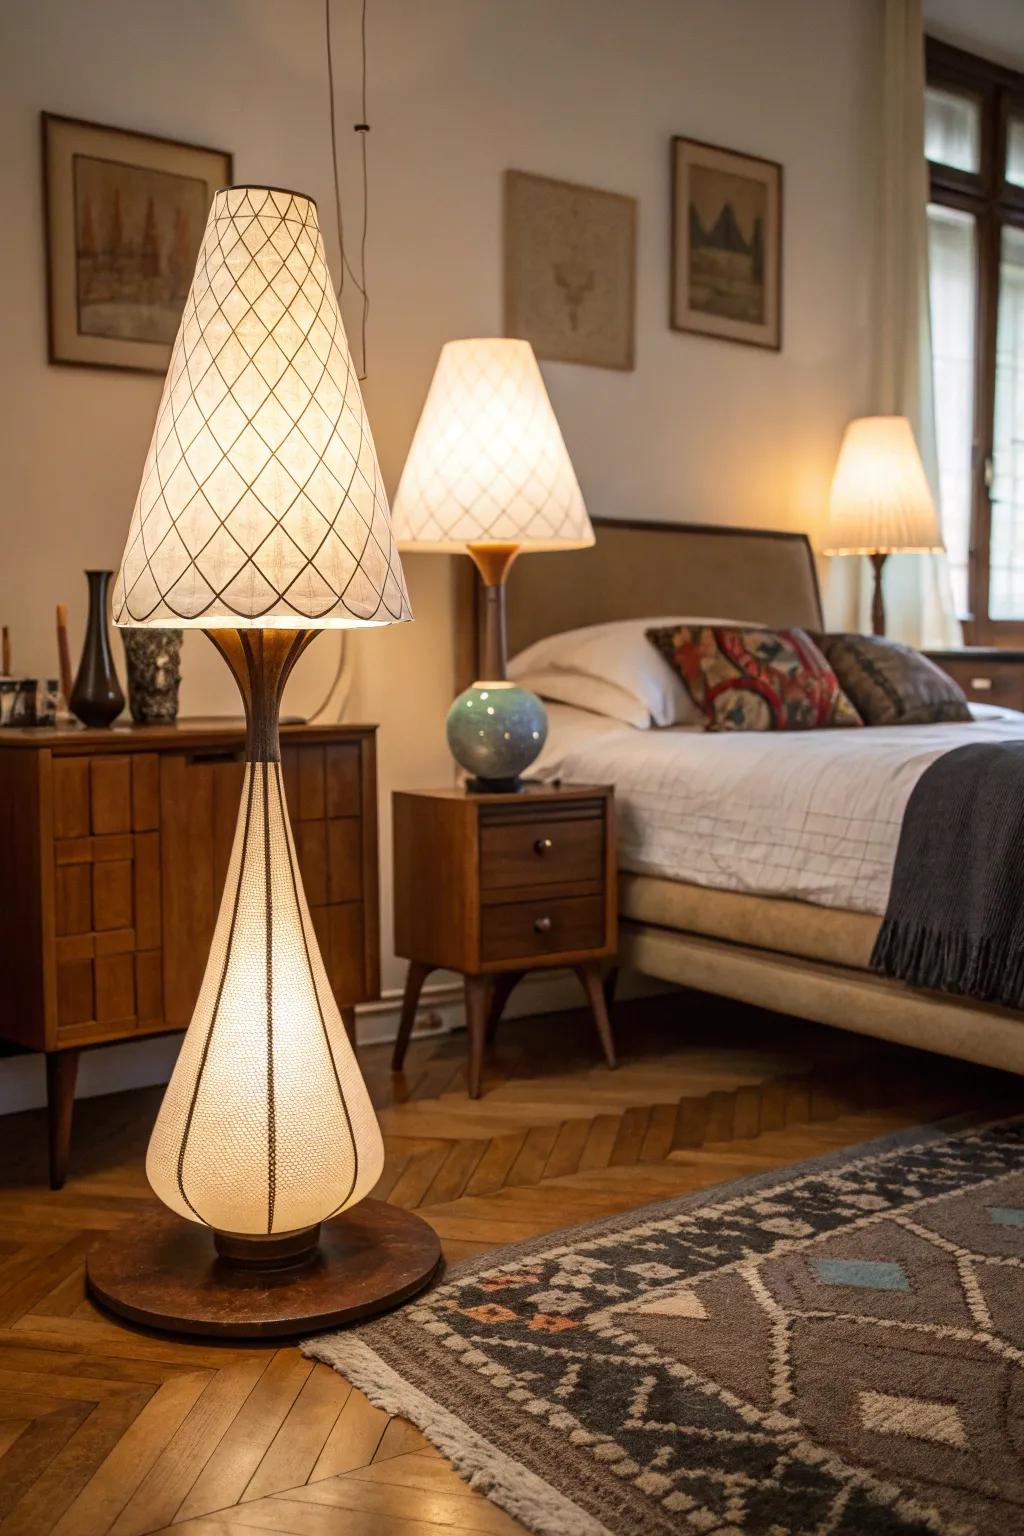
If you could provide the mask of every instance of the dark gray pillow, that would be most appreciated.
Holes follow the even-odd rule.
[[[851,633],[814,635],[841,687],[868,726],[970,721],[972,717],[964,694],[957,683],[924,655],[904,644],[882,638]]]

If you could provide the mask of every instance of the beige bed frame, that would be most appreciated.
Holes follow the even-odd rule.
[[[625,874],[621,875],[621,965],[653,977],[812,1020],[1024,1074],[1024,1014],[911,987],[876,976],[867,966],[879,919],[865,914],[818,907],[807,903],[716,891],[682,882]],[[805,535],[783,531],[595,519],[596,544],[587,550],[522,557],[511,572],[508,595],[509,654],[551,634],[602,621],[689,613],[816,629],[823,623],[814,554]],[[460,574],[460,656],[463,669],[474,669],[475,591],[468,560]]]

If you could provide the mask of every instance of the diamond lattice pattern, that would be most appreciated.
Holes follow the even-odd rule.
[[[255,188],[231,188],[216,193],[172,356],[114,595],[114,618],[121,625],[328,627],[397,622],[411,617],[375,448],[326,262],[314,202],[295,194]]]
[[[566,447],[530,344],[516,339],[486,338],[448,342],[442,350],[396,496],[393,515],[395,536],[402,545],[454,552],[473,542],[509,542],[534,550],[587,546],[594,542],[593,531]]]

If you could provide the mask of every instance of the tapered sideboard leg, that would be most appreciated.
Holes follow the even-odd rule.
[[[407,1048],[414,1024],[420,996],[424,983],[434,968],[416,961],[411,961],[408,968],[398,1033],[394,1046],[392,1060],[392,1071],[401,1071]]]
[[[78,1048],[46,1053],[49,1166],[50,1187],[56,1190],[63,1187],[67,1172],[79,1054]]]

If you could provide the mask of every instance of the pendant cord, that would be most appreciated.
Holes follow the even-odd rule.
[[[340,302],[347,273],[362,299],[361,330],[361,368],[358,374],[359,382],[365,381],[368,373],[367,352],[367,330],[370,304],[366,280],[366,257],[368,222],[368,171],[367,138],[369,127],[367,119],[367,0],[362,0],[360,26],[361,50],[361,121],[353,125],[361,140],[362,186],[362,227],[360,245],[359,274],[358,278],[348,259],[345,245],[338,156],[331,28],[331,0],[325,0],[326,48],[332,159],[337,234],[341,256],[341,272],[336,292]]]

